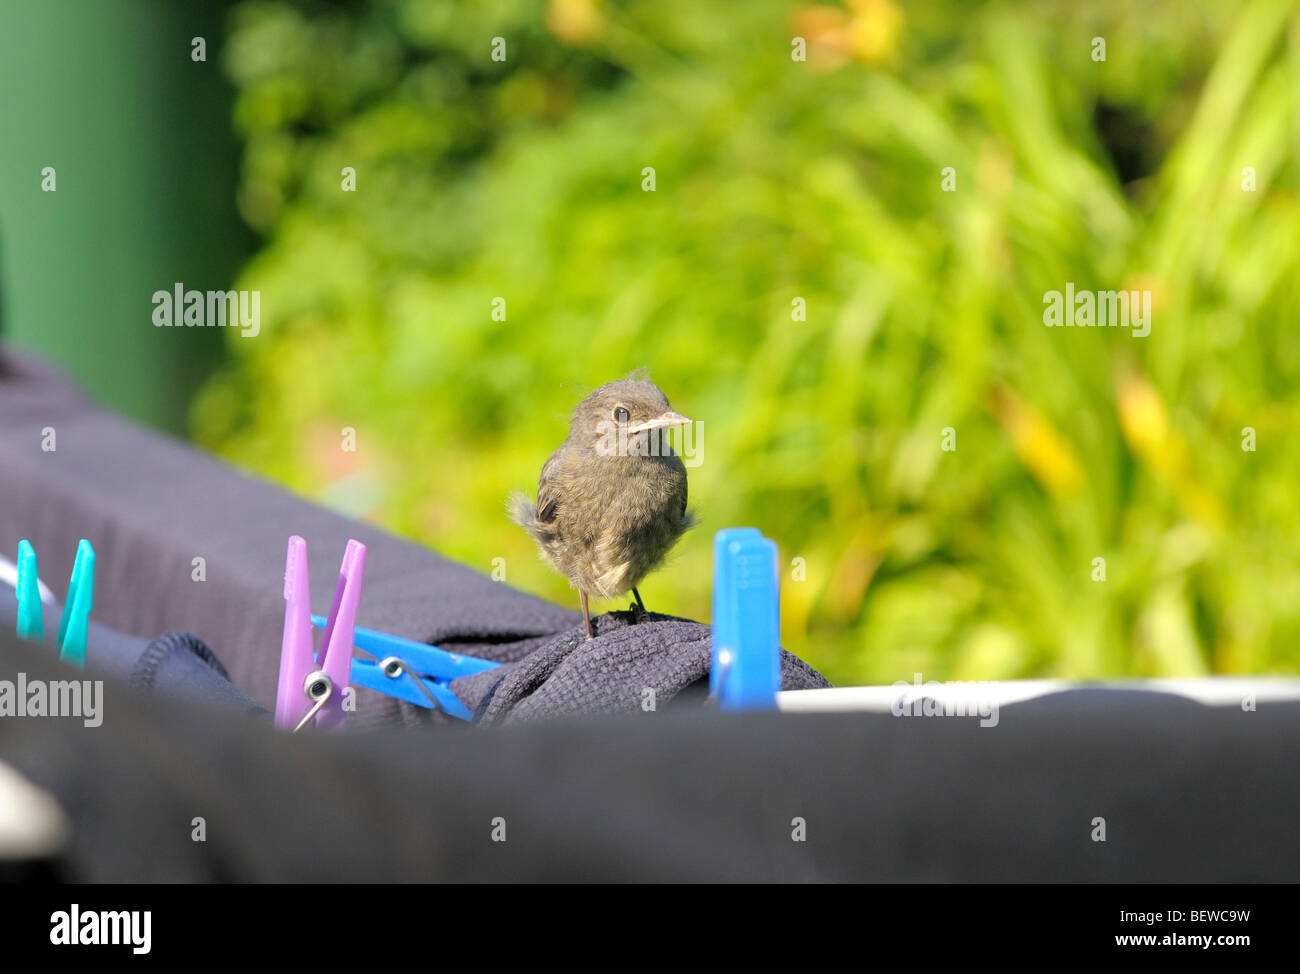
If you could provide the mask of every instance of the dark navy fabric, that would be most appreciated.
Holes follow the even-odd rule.
[[[87,671],[93,674],[110,674],[147,693],[206,702],[229,707],[251,714],[269,717],[269,712],[233,685],[224,666],[203,641],[188,633],[168,633],[151,640],[125,635],[92,621],[87,626]],[[57,657],[56,641],[62,610],[57,604],[44,604],[43,609],[45,647],[52,657]],[[12,633],[16,625],[17,603],[12,589],[0,583],[0,628]]]

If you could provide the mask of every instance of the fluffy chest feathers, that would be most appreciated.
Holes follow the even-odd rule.
[[[688,527],[686,471],[681,459],[674,454],[663,456],[598,456],[592,451],[560,449],[544,466],[539,484],[538,520],[550,528],[546,540],[538,539],[548,557],[575,587],[611,599],[631,589],[656,565]]]

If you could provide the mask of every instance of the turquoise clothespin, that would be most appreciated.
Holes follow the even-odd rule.
[[[94,569],[95,553],[87,540],[82,539],[79,543],[67,597],[64,606],[59,633],[60,658],[79,668],[84,668],[86,651],[88,618],[93,606]]]
[[[16,592],[18,603],[16,634],[21,639],[36,642],[42,641],[44,636],[42,602],[40,597],[36,555],[30,542],[25,539],[20,541],[18,552]]]

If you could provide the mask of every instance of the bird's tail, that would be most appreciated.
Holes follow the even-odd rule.
[[[552,526],[539,518],[537,506],[521,491],[512,491],[507,500],[507,511],[511,520],[526,529],[539,544],[550,538],[553,532]]]

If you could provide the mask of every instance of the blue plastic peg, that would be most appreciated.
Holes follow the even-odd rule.
[[[722,710],[768,710],[776,708],[775,694],[780,688],[779,599],[776,544],[754,528],[731,528],[717,532],[714,548],[713,639],[710,691]]]

